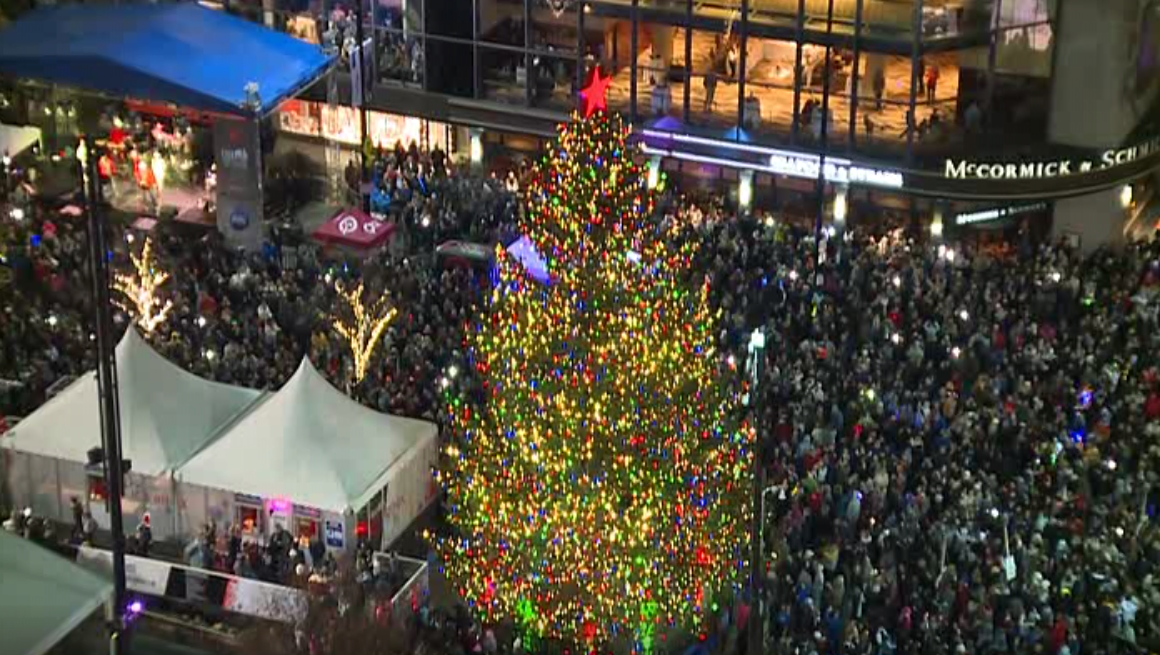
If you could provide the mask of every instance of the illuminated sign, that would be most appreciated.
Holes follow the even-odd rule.
[[[1047,203],[1039,202],[1029,204],[998,208],[960,214],[955,217],[955,225],[962,226],[988,222],[1011,216],[1043,210],[1047,208]]]
[[[645,137],[735,152],[753,157],[745,159],[734,159],[701,154],[673,148],[659,148],[646,143],[641,144],[642,151],[648,154],[666,156],[696,162],[735,168],[744,168],[792,177],[817,180],[820,176],[831,183],[864,185],[898,189],[904,186],[903,174],[896,170],[875,168],[856,164],[847,159],[836,157],[822,157],[818,155],[788,151],[740,143],[734,143],[694,136],[653,130],[642,130]]]
[[[1130,147],[1103,151],[1098,157],[1085,159],[1064,159],[1048,161],[1026,162],[981,162],[947,159],[945,163],[944,176],[953,179],[979,179],[1012,180],[1054,178],[1103,170],[1130,163],[1160,150],[1160,137],[1155,137],[1140,144]]]

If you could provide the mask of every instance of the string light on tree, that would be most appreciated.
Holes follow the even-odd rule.
[[[529,639],[559,638],[584,644],[589,651],[616,639],[629,639],[638,651],[651,649],[659,629],[674,624],[697,631],[719,594],[732,594],[747,571],[754,430],[736,421],[742,387],[715,347],[721,312],[710,309],[708,281],[690,288],[693,240],[679,246],[662,234],[647,176],[621,116],[604,112],[598,72],[585,93],[585,117],[575,112],[526,185],[522,228],[546,262],[551,284],[535,282],[516,259],[499,248],[491,293],[467,335],[466,363],[482,380],[486,399],[482,409],[468,404],[455,384],[444,390],[455,438],[447,450],[438,476],[448,495],[452,532],[437,543],[450,582],[485,622],[512,618]]]
[[[123,295],[124,300],[114,299],[118,306],[133,315],[135,322],[146,335],[152,333],[167,317],[172,308],[172,301],[167,299],[163,302],[158,290],[170,278],[169,274],[159,268],[153,254],[151,239],[146,239],[140,255],[129,254],[135,271],[131,274],[125,273],[115,273],[114,288]]]
[[[331,322],[332,328],[347,341],[355,363],[354,380],[357,384],[365,378],[370,360],[384,331],[397,314],[397,309],[387,307],[388,297],[382,296],[376,301],[368,305],[363,300],[364,285],[361,283],[351,291],[344,291],[339,283],[335,290],[349,308],[352,322],[340,317],[333,318]]]

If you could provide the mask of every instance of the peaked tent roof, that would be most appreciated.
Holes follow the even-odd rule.
[[[190,2],[150,4],[70,4],[38,8],[0,31],[0,73],[84,88],[114,95],[174,103],[183,107],[240,115],[252,115],[254,111],[246,107],[246,84],[258,82],[263,114],[316,80],[331,63],[319,47],[225,13]]]
[[[0,634],[4,635],[4,652],[19,655],[41,655],[49,650],[106,601],[112,595],[112,584],[93,573],[83,569],[38,545],[4,531],[0,531],[0,611]]]
[[[268,398],[219,438],[178,470],[181,482],[271,498],[283,498],[319,509],[343,511],[361,506],[369,494],[380,488],[394,464],[399,463],[409,450],[428,439],[436,439],[436,426],[429,422],[383,414],[365,407],[331,386],[305,357],[296,373],[281,390]]]
[[[237,417],[262,394],[258,391],[209,381],[182,370],[151,349],[134,329],[129,329],[116,348],[123,453],[131,461],[134,470],[151,476],[176,468],[216,436],[222,427]],[[101,444],[96,373],[88,372],[20,423],[4,437],[5,446],[14,450],[86,463],[88,450]]]

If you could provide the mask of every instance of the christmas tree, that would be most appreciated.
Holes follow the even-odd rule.
[[[526,192],[523,228],[547,263],[549,281],[535,282],[516,259],[499,249],[492,293],[466,340],[469,362],[483,382],[486,400],[478,411],[452,392],[447,400],[456,439],[447,449],[439,476],[449,496],[451,533],[438,542],[449,581],[486,622],[513,618],[526,635],[565,640],[593,648],[624,637],[643,651],[667,625],[697,629],[716,598],[728,598],[748,572],[748,524],[751,514],[753,430],[737,423],[739,389],[715,345],[719,316],[709,306],[707,281],[690,289],[692,245],[675,246],[654,215],[655,200],[624,121],[603,109],[600,75],[588,90],[587,116],[574,115],[536,170]]]

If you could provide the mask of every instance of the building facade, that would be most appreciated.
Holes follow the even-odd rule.
[[[1160,0],[363,0],[362,17],[374,49],[370,107],[474,128],[484,148],[519,147],[549,136],[575,105],[576,91],[597,66],[613,77],[609,107],[631,117],[658,166],[685,177],[730,183],[737,202],[757,201],[775,206],[832,207],[839,194],[853,217],[872,207],[892,207],[921,221],[978,226],[1022,214],[1047,215],[1055,233],[1078,237],[1086,247],[1118,240],[1127,224],[1150,205],[1150,177],[1160,163],[1155,107],[1160,80]],[[230,0],[228,8],[313,41],[322,38],[326,17],[354,17],[355,6],[335,0]]]

